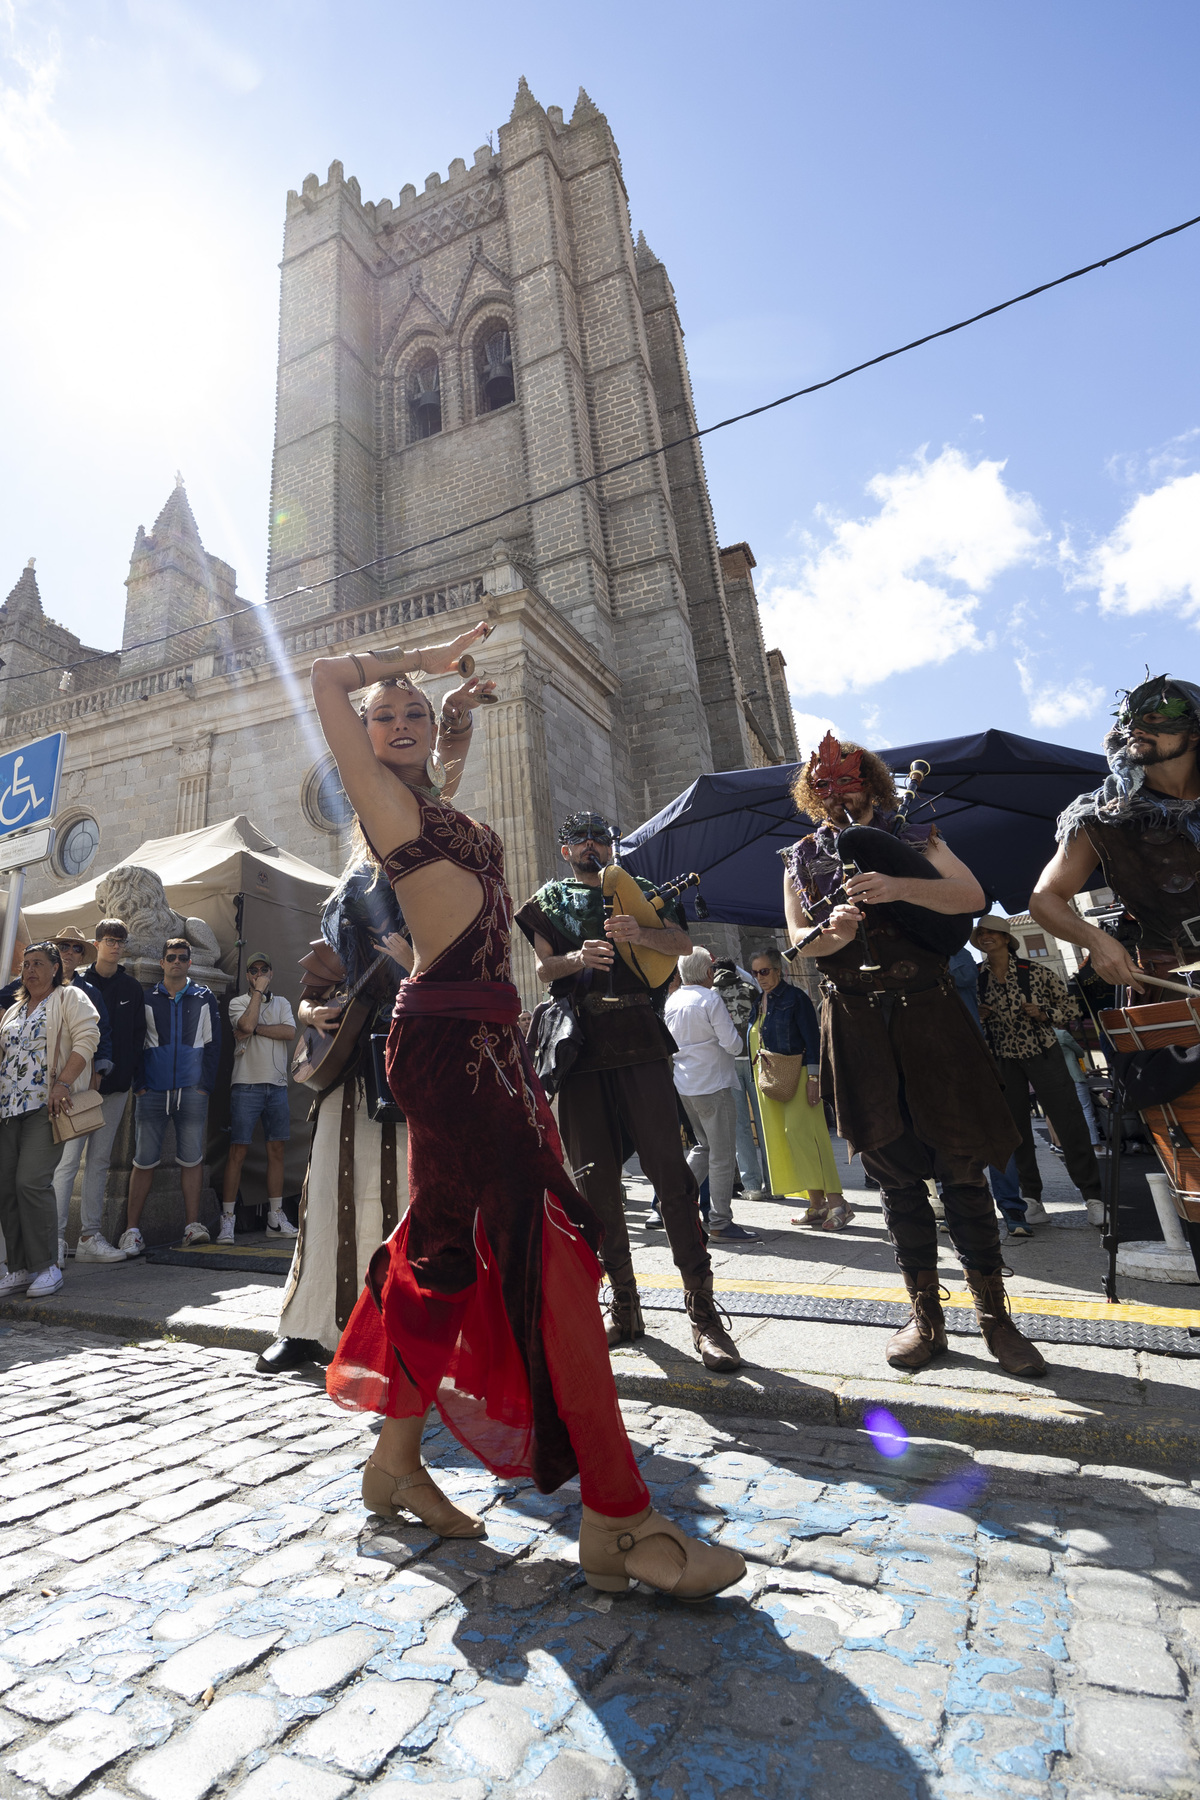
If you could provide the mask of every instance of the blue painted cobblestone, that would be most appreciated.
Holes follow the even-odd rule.
[[[691,1529],[743,1551],[750,1571],[737,1590],[689,1609],[644,1591],[598,1596],[576,1569],[577,1486],[551,1496],[485,1476],[443,1428],[428,1432],[425,1453],[454,1497],[487,1517],[487,1540],[454,1544],[365,1514],[357,1473],[373,1441],[370,1420],[339,1414],[310,1382],[256,1378],[247,1356],[158,1342],[136,1347],[37,1327],[13,1327],[0,1344],[0,1800],[79,1794],[102,1800],[335,1800],[369,1792],[387,1800],[740,1800],[751,1795],[876,1800],[986,1795],[1021,1800],[1200,1793],[1192,1684],[1200,1658],[1200,1490],[1186,1470],[1142,1475],[922,1441],[887,1459],[860,1433],[632,1404],[624,1409],[654,1501]]]

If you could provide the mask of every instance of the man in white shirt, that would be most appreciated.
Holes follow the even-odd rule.
[[[234,1217],[241,1173],[256,1123],[261,1119],[267,1143],[268,1236],[295,1237],[298,1233],[283,1211],[284,1151],[291,1132],[288,1096],[289,1050],[297,1028],[288,1000],[271,992],[272,964],[264,953],[252,953],[247,966],[248,991],[229,1002],[229,1018],[235,1034],[236,1049],[230,1100],[231,1139],[224,1181],[222,1216],[217,1243],[234,1243]]]
[[[725,1241],[757,1242],[757,1234],[733,1222],[732,1193],[736,1169],[736,1090],[739,1084],[735,1059],[742,1048],[738,1032],[720,995],[713,989],[713,960],[708,950],[700,948],[678,959],[681,986],[667,998],[664,1019],[679,1048],[674,1058],[674,1082],[698,1142],[687,1159],[698,1183],[708,1177],[710,1202],[709,1237]]]

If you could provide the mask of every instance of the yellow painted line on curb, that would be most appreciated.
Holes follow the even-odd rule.
[[[1072,1318],[1107,1320],[1179,1327],[1200,1326],[1200,1310],[1135,1303],[1110,1304],[1098,1301],[1077,1301],[1056,1297],[1019,1296],[1009,1293],[1012,1311]],[[805,1296],[906,1303],[909,1297],[904,1287],[849,1284],[816,1284],[717,1279],[717,1291]],[[636,1280],[644,1288],[682,1288],[682,1278],[670,1272],[637,1272]],[[965,1286],[961,1293],[962,1303],[971,1303]],[[956,1292],[951,1303],[961,1298]]]

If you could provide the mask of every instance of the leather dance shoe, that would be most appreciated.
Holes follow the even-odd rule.
[[[280,1373],[311,1363],[325,1365],[331,1358],[319,1342],[300,1338],[283,1337],[277,1339],[260,1354],[255,1365],[257,1371],[265,1373]]]
[[[370,1459],[363,1470],[362,1501],[369,1511],[388,1518],[402,1518],[408,1513],[443,1538],[479,1538],[485,1536],[486,1526],[482,1519],[455,1506],[440,1490],[425,1467],[404,1476],[394,1476]]]
[[[605,1592],[625,1592],[633,1579],[681,1601],[694,1604],[708,1599],[740,1580],[747,1568],[741,1554],[689,1537],[668,1518],[651,1509],[637,1522],[608,1518],[583,1506],[578,1558],[586,1580],[593,1588]]]

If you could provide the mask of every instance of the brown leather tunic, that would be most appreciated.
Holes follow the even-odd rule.
[[[988,1047],[953,985],[945,958],[912,942],[888,922],[876,923],[880,908],[865,908],[876,973],[862,973],[863,949],[858,938],[817,964],[827,978],[822,1016],[822,1092],[834,1105],[838,1131],[856,1151],[879,1149],[900,1137],[906,1128],[900,1102],[902,1094],[917,1138],[946,1157],[1003,1166],[1020,1140]]]
[[[1175,963],[1195,961],[1200,955],[1200,849],[1184,831],[1136,816],[1121,823],[1086,819],[1081,827],[1098,856],[1107,883],[1137,923],[1141,960],[1166,958]]]

